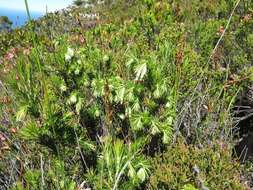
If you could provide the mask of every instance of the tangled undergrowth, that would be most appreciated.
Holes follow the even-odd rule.
[[[232,156],[232,149],[234,142],[235,123],[233,119],[233,109],[239,93],[253,80],[252,56],[253,48],[253,4],[251,0],[205,1],[161,0],[157,1],[149,0],[134,1],[109,0],[102,2],[92,1],[93,6],[75,7],[66,12],[48,15],[38,21],[31,22],[24,27],[7,34],[0,34],[1,53],[0,72],[0,111],[1,115],[0,134],[0,189],[26,190],[31,189],[54,189],[79,190],[89,189],[180,189],[250,189],[250,184],[247,177],[249,169],[240,166],[237,158]],[[52,30],[47,30],[48,25]]]
[[[148,189],[186,189],[192,186],[192,189],[214,189],[246,189],[241,183],[241,168],[239,163],[231,159],[232,153],[232,149],[226,143],[222,142],[216,142],[216,144],[202,148],[195,147],[191,145],[188,146],[181,141],[174,144],[176,145],[170,147],[167,152],[161,155],[157,155],[156,157],[152,159],[154,168],[154,171],[150,177],[150,181],[148,185]]]

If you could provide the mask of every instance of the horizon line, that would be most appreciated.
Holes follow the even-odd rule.
[[[7,7],[0,7],[0,10],[6,10],[13,11],[26,12],[26,9],[11,8]],[[46,9],[45,11],[39,10],[28,10],[32,13],[46,13]],[[47,11],[50,12],[52,11]],[[56,9],[55,11],[57,11]]]

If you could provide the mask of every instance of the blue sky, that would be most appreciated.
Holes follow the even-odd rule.
[[[29,6],[30,11],[36,12],[40,12],[42,13],[46,12],[46,7],[47,5],[48,9],[49,12],[61,9],[66,7],[72,3],[74,1],[72,0],[28,0]],[[26,9],[25,8],[24,0],[0,0],[0,9],[6,9],[17,10],[21,11]]]

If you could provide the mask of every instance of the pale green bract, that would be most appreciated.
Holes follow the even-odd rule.
[[[27,114],[27,113],[29,106],[27,105],[20,107],[19,111],[16,113],[16,121],[22,121],[25,117]]]
[[[147,72],[147,64],[145,63],[138,65],[135,69],[136,79],[135,77],[136,82],[138,80],[142,80]]]
[[[140,168],[137,173],[138,178],[143,182],[145,181],[147,175],[146,172],[144,168]]]
[[[77,101],[77,94],[75,93],[73,93],[70,97],[68,101],[70,105],[71,104],[75,104]]]
[[[67,89],[66,85],[62,84],[61,83],[60,90],[63,92],[65,92]]]
[[[67,52],[65,55],[65,61],[71,61],[71,60],[74,56],[74,50],[73,49],[68,47]]]

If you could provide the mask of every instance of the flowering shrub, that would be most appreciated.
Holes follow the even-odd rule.
[[[16,30],[9,34],[1,34],[0,45],[2,59],[0,66],[0,80],[5,85],[0,87],[0,97],[4,100],[0,105],[1,118],[0,135],[0,176],[11,176],[3,186],[7,188],[22,189],[75,189],[79,188],[106,189],[143,189],[147,188],[182,189],[206,188],[223,189],[241,189],[245,187],[238,163],[232,158],[230,149],[224,150],[214,144],[221,141],[230,144],[232,140],[231,131],[234,128],[230,112],[238,92],[251,78],[252,44],[251,0],[241,1],[238,5],[233,1],[203,1],[195,0],[190,2],[179,0],[167,1],[163,0],[157,1],[150,0],[132,1],[133,0],[96,2],[89,12],[99,15],[91,21],[81,17],[81,13],[88,10],[84,7],[75,7],[70,10],[48,15],[38,21],[31,21],[25,28]],[[176,143],[179,136],[183,136],[188,144]],[[193,177],[192,168],[199,175]],[[83,25],[84,19],[91,27]],[[165,173],[160,173],[161,167]],[[231,15],[231,22],[227,21]]]

